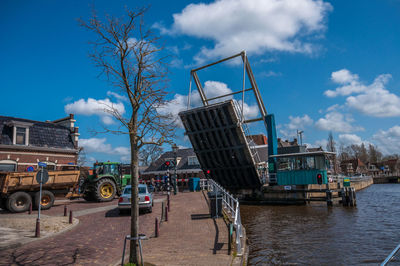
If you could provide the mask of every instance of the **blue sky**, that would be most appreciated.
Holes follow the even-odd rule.
[[[358,1],[265,0],[243,1],[171,1],[166,4],[162,1],[0,1],[0,24],[2,35],[0,45],[1,115],[18,117],[41,121],[58,119],[74,111],[79,126],[81,143],[86,148],[88,161],[99,160],[129,160],[129,140],[126,136],[91,133],[102,130],[103,126],[116,126],[115,121],[94,107],[106,100],[115,103],[122,110],[127,109],[125,100],[112,93],[122,94],[107,83],[104,78],[98,77],[99,73],[87,56],[91,46],[87,43],[95,37],[77,24],[77,18],[90,18],[92,3],[101,15],[107,13],[118,16],[124,12],[124,6],[132,8],[138,5],[152,5],[145,18],[146,23],[162,36],[167,48],[174,56],[171,68],[168,99],[172,100],[171,110],[174,114],[185,108],[191,68],[246,50],[268,113],[275,113],[279,138],[293,138],[297,129],[304,130],[304,142],[315,146],[324,145],[331,130],[337,143],[347,144],[373,143],[385,153],[400,153],[400,48],[400,0]],[[200,74],[201,80],[211,93],[241,89],[242,66],[238,64],[228,64]],[[182,129],[177,131],[177,145],[188,147],[190,143],[184,138]],[[254,115],[254,102],[248,99],[248,116]],[[254,133],[263,132],[259,126]]]

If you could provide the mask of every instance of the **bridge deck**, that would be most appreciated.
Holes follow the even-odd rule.
[[[262,185],[258,171],[245,135],[240,123],[232,100],[203,107],[196,108],[179,113],[181,119],[201,166],[203,171],[210,170],[212,178],[226,188],[231,189],[259,188]]]

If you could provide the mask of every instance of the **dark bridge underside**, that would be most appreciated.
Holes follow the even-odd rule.
[[[233,100],[193,109],[179,113],[181,119],[201,166],[203,171],[210,170],[210,176],[224,187],[230,189],[236,189],[259,188],[261,185],[260,178],[255,164],[252,158],[249,147],[246,141],[245,135],[239,123],[239,121],[234,109]]]

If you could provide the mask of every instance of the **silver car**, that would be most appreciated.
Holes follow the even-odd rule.
[[[143,184],[139,184],[138,186],[139,198],[139,210],[143,210],[147,211],[151,213],[152,212],[153,202],[153,194],[148,191],[147,185]],[[122,194],[119,199],[118,206],[119,212],[121,213],[125,211],[129,212],[131,209],[131,185],[127,185],[124,189]]]

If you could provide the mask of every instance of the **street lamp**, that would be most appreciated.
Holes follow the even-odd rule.
[[[172,149],[174,154],[174,183],[173,181],[174,189],[174,195],[178,194],[177,193],[177,152],[179,148],[178,147],[175,143],[172,145]]]

